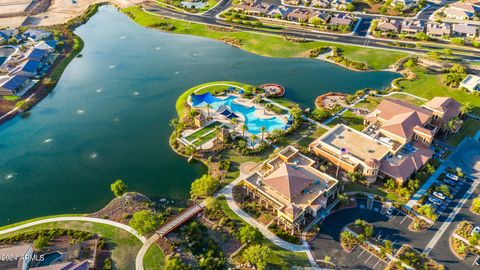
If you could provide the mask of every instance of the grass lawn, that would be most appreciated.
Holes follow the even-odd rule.
[[[156,244],[152,244],[146,253],[143,261],[145,270],[159,270],[163,269],[165,259],[164,255],[162,251]]]
[[[456,134],[450,135],[450,136],[447,141],[448,144],[453,146],[457,146],[466,136],[474,137],[474,136],[480,129],[480,121],[470,118],[464,122],[464,123],[460,131]]]
[[[216,126],[222,125],[223,124],[217,121],[213,123],[212,123],[193,133],[186,137],[185,139],[191,142],[194,140],[203,136],[209,132],[215,129]]]
[[[473,95],[447,86],[443,85],[443,78],[444,74],[436,74],[420,69],[415,70],[418,78],[412,81],[405,80],[401,80],[399,84],[404,92],[407,92],[423,98],[430,99],[434,97],[442,96],[446,96],[451,97],[463,104],[468,101],[470,102],[473,107],[472,113],[476,114],[480,114],[480,96]]]
[[[56,222],[43,224],[27,228],[10,234],[2,235],[2,237],[7,236],[14,235],[18,233],[42,229],[57,228],[62,228],[86,231],[97,234],[106,239],[109,246],[113,248],[112,253],[112,259],[117,270],[118,269],[135,269],[135,258],[142,244],[141,241],[131,234],[121,229],[107,225],[89,222],[83,222],[69,221],[67,222]]]
[[[200,94],[204,93],[208,91],[213,92],[220,89],[228,88],[227,84],[231,85],[235,85],[244,88],[249,86],[249,85],[231,81],[218,81],[216,82],[211,82],[195,86],[187,90],[183,93],[179,97],[176,102],[176,110],[179,117],[180,118],[181,118],[187,113],[185,110],[185,105],[187,102],[189,96],[193,93],[200,88],[203,88],[197,93]],[[224,85],[212,85],[214,84],[226,84]]]
[[[85,216],[85,214],[65,214],[61,215],[54,215],[41,217],[23,221],[7,225],[0,227],[0,231],[1,231],[15,227],[25,224],[41,220],[50,219],[48,218],[66,217]]]
[[[349,110],[348,110],[339,117],[335,119],[328,124],[329,127],[333,127],[336,125],[341,123],[360,131],[364,129],[363,121],[363,117],[361,117],[357,115]]]
[[[143,26],[150,27],[158,23],[163,22],[169,23],[177,27],[172,33],[186,34],[205,37],[217,40],[224,38],[234,38],[240,41],[240,48],[250,52],[265,56],[274,57],[308,57],[309,51],[316,48],[326,46],[333,46],[342,50],[343,56],[352,60],[366,63],[372,68],[376,70],[385,69],[400,59],[408,55],[406,53],[376,49],[366,48],[356,46],[314,41],[316,42],[296,43],[287,41],[282,37],[249,32],[238,32],[240,31],[225,32],[215,31],[204,25],[195,23],[165,18],[143,12],[139,6],[133,6],[122,10],[124,13],[128,14],[139,24]]]
[[[216,132],[212,132],[210,133],[205,136],[200,138],[193,143],[197,147],[214,138],[217,136]]]
[[[321,127],[317,129],[312,133],[298,141],[297,144],[303,147],[307,147],[309,144],[322,135],[327,132],[327,130]]]
[[[269,257],[267,269],[281,269],[290,270],[294,266],[311,267],[306,253],[302,252],[294,252],[282,249],[274,244],[268,240],[264,239],[262,244],[268,246],[274,253]],[[242,224],[246,225],[246,222],[234,213],[229,207],[226,201],[225,197],[219,197],[219,201],[222,209],[226,216]]]
[[[12,95],[8,96],[3,96],[2,99],[6,101],[15,101],[19,99],[20,97]]]

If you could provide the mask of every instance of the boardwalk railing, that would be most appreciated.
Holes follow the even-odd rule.
[[[167,222],[161,227],[157,230],[157,234],[158,234],[162,237],[163,237],[177,228],[184,223],[197,214],[202,211],[203,208],[199,205],[198,204],[194,204],[194,205],[186,209],[174,218]]]

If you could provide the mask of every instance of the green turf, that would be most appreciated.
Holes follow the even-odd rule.
[[[446,86],[442,83],[444,74],[437,74],[433,73],[420,69],[415,70],[418,78],[412,81],[404,80],[400,81],[399,84],[401,87],[402,91],[410,93],[423,98],[430,99],[434,97],[445,96],[451,97],[463,104],[468,101],[473,107],[472,113],[476,114],[480,114],[480,96],[475,95],[453,88]]]
[[[212,123],[193,133],[189,135],[185,138],[186,140],[191,142],[196,139],[199,138],[200,138],[209,132],[215,129],[215,127],[222,125],[222,123],[216,121]]]
[[[340,44],[325,42],[312,42],[296,43],[287,41],[282,37],[274,35],[268,35],[252,32],[248,32],[232,31],[228,32],[222,31],[216,31],[204,25],[190,22],[164,18],[143,12],[138,6],[133,6],[122,10],[128,14],[139,24],[147,27],[151,27],[161,22],[170,23],[177,28],[172,32],[180,34],[187,34],[205,37],[218,40],[224,38],[233,38],[240,41],[240,48],[256,54],[273,57],[308,57],[310,50],[320,47],[327,46],[333,46],[342,50],[343,56],[352,60],[366,63],[373,69],[378,70],[387,68],[400,59],[407,56],[408,54],[401,52],[376,49]]]
[[[162,251],[156,244],[152,244],[146,253],[143,261],[145,270],[159,270],[163,269],[165,258],[165,257]]]
[[[65,222],[56,222],[43,224],[31,227],[8,234],[3,235],[0,237],[6,237],[20,233],[33,231],[41,229],[56,228],[61,228],[87,231],[101,236],[107,240],[107,244],[112,248],[112,259],[116,269],[135,269],[135,258],[142,244],[140,240],[131,234],[121,229],[104,224],[90,222],[76,221],[67,221]]]
[[[467,136],[474,137],[476,133],[480,130],[480,121],[470,118],[469,117],[464,123],[462,127],[458,133],[456,134],[450,135],[447,142],[449,145],[456,146]]]
[[[359,116],[352,112],[348,110],[339,117],[338,117],[332,121],[327,126],[332,127],[338,124],[344,124],[353,128],[357,130],[362,131],[364,128],[363,121],[363,117]]]

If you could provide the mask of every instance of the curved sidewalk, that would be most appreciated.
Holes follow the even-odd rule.
[[[112,226],[126,231],[130,233],[139,239],[143,243],[147,242],[147,239],[139,234],[136,230],[127,225],[113,221],[98,218],[84,217],[58,217],[54,218],[50,218],[34,221],[16,226],[11,228],[0,231],[0,235],[6,234],[27,228],[38,225],[55,222],[81,221],[86,222],[90,222],[104,224]]]

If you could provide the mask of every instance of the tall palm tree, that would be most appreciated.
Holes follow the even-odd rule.
[[[173,127],[175,135],[177,132],[177,130],[179,126],[179,120],[176,118],[174,118],[169,121],[169,126]]]
[[[245,137],[245,131],[248,131],[248,128],[244,123],[241,128],[242,130],[242,137]]]
[[[238,124],[238,119],[237,118],[233,118],[230,120],[233,126],[233,132],[235,133],[237,122]]]
[[[266,130],[266,128],[267,127],[263,126],[260,128],[261,134],[261,141],[265,140],[264,139],[264,134]]]
[[[250,140],[251,138],[253,148],[255,148],[255,139],[257,138],[255,134],[251,134],[250,136]]]
[[[455,117],[455,118],[450,119],[446,124],[445,135],[446,139],[448,137],[449,133],[453,133],[453,132],[456,128],[456,123],[458,120],[459,119]]]
[[[462,116],[470,112],[472,108],[472,106],[470,102],[468,101],[466,102],[465,103],[461,105],[460,110]]]
[[[210,117],[210,109],[212,108],[211,104],[209,104],[207,103],[205,107],[207,108],[207,115],[209,119]]]

